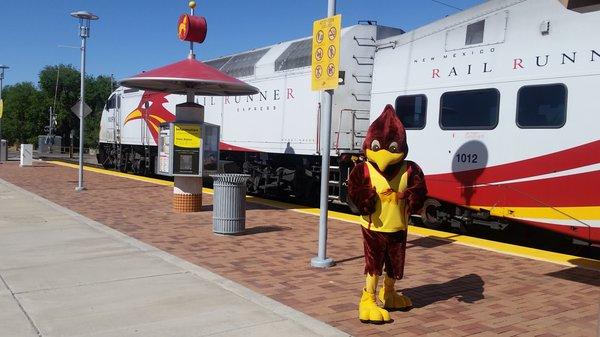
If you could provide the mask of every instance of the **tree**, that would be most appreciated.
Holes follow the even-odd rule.
[[[46,101],[42,94],[38,91],[32,83],[28,82],[22,82],[11,86],[7,86],[3,91],[3,98],[5,102],[5,111],[3,119],[3,136],[7,139],[10,144],[19,143],[37,143],[37,135],[42,134],[45,125],[47,124],[45,116],[44,107]]]
[[[57,116],[57,127],[56,134],[62,136],[65,141],[69,139],[71,131],[73,130],[77,138],[79,134],[79,119],[71,112],[71,107],[79,101],[80,87],[80,73],[71,65],[61,65],[55,66],[47,66],[40,72],[39,79],[40,88],[46,97],[51,98],[53,102],[56,95],[56,103],[55,112]],[[106,100],[109,96],[111,92],[112,81],[110,77],[101,75],[96,77],[86,76],[86,83],[85,102],[93,110],[85,119],[85,132],[84,147],[97,147],[101,114]]]

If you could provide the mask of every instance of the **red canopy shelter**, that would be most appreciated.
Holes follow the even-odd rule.
[[[127,87],[153,91],[165,92],[177,94],[190,94],[208,96],[232,96],[257,94],[260,91],[255,87],[219,71],[197,60],[190,58],[168,65],[138,74],[132,77],[121,80],[120,84]]]

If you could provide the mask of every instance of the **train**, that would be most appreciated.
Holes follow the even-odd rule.
[[[380,115],[385,105],[392,104],[406,128],[409,147],[408,159],[417,162],[424,171],[429,191],[421,216],[425,226],[435,227],[445,224],[484,224],[500,228],[516,223],[547,229],[586,244],[600,244],[600,141],[594,104],[596,88],[600,87],[600,38],[595,32],[600,31],[600,1],[538,0],[491,0],[408,32],[367,21],[343,29],[341,37],[340,86],[334,91],[331,136],[330,201],[346,202],[346,180],[354,164],[362,159],[361,146],[369,124]],[[322,93],[310,91],[310,37],[206,61],[210,65],[259,88],[261,93],[251,96],[217,97],[196,97],[197,102],[205,106],[205,121],[221,126],[221,157],[225,171],[250,173],[248,185],[250,192],[286,195],[302,200],[318,198],[321,153],[319,136]],[[140,91],[119,87],[109,98],[102,114],[98,160],[106,166],[143,173],[152,172],[156,153],[155,125],[173,119],[174,105],[185,100],[182,96]]]

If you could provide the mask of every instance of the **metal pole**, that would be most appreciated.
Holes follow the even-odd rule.
[[[80,119],[79,146],[79,159],[78,182],[78,186],[76,187],[76,191],[81,191],[85,189],[83,185],[83,164],[84,124],[84,110],[85,78],[85,68],[86,46],[86,37],[82,35],[81,50],[81,67],[80,100],[80,104],[79,115]]]
[[[335,262],[326,256],[327,236],[329,178],[330,149],[331,131],[331,119],[333,90],[326,90],[324,93],[324,99],[323,110],[321,115],[322,121],[321,135],[322,151],[321,179],[320,194],[320,214],[319,229],[318,252],[318,256],[311,259],[311,266],[320,268],[324,268],[333,266]],[[328,0],[328,8],[327,14],[330,18],[335,15],[336,0]]]

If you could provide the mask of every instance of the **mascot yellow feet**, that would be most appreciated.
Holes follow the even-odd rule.
[[[407,297],[399,294],[395,292],[396,291],[392,288],[388,290],[384,287],[380,289],[378,297],[382,304],[385,309],[393,311],[395,310],[406,311],[410,310],[412,308],[412,304],[411,300]]]
[[[359,318],[361,322],[366,323],[381,324],[391,322],[391,319],[388,311],[377,306],[375,295],[374,293],[370,293],[364,290],[359,304]]]

